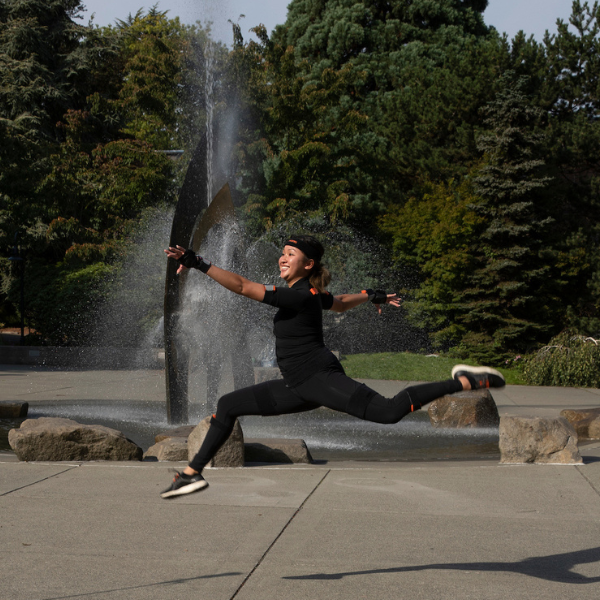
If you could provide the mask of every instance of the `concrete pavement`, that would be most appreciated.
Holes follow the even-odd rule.
[[[2,561],[1,597],[12,600],[197,598],[210,600],[365,599],[588,599],[600,597],[600,442],[581,446],[584,466],[504,466],[490,461],[406,462],[332,462],[314,465],[211,470],[205,473],[210,486],[206,491],[169,501],[161,500],[158,493],[169,484],[169,463],[19,463],[11,453],[0,454],[0,557]],[[46,371],[0,367],[0,400],[39,401],[52,398],[120,399],[128,392],[133,400],[156,393],[156,401],[162,400],[161,373]],[[600,390],[509,387],[493,394],[502,414],[554,415],[567,407],[600,406]],[[385,394],[390,385],[397,391],[399,382],[369,382]]]

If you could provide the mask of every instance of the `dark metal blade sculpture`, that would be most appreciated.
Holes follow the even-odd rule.
[[[207,197],[206,172],[206,144],[201,143],[193,156],[176,206],[170,240],[170,246],[181,245],[198,252],[209,231],[221,225],[235,221],[235,214],[228,183],[224,184],[212,201]],[[187,278],[187,272],[176,275],[178,265],[176,261],[169,259],[167,267],[164,307],[164,324],[167,412],[168,422],[175,424],[187,423],[189,402],[188,394],[190,359],[192,350],[181,333],[182,301]],[[234,358],[229,356],[235,389],[255,382],[242,316],[235,311],[227,319],[238,335]],[[218,361],[206,360],[208,405],[215,402],[220,378],[217,371],[224,362],[221,355]],[[244,255],[240,240],[234,251],[234,262],[238,269],[244,269]]]

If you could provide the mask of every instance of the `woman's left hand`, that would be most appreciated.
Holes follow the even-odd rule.
[[[401,299],[397,294],[393,293],[391,294],[387,294],[387,298],[385,304],[390,304],[390,305],[395,307],[399,307],[401,303]],[[381,304],[375,304],[379,314],[381,314],[382,313]]]

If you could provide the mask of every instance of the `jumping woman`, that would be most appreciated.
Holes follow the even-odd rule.
[[[369,421],[386,424],[397,423],[408,414],[443,396],[465,390],[505,386],[504,378],[498,371],[485,367],[455,366],[452,371],[452,379],[407,387],[392,398],[385,398],[372,389],[349,378],[338,360],[325,346],[323,337],[322,310],[330,310],[341,313],[370,301],[380,310],[383,303],[399,307],[400,300],[397,295],[368,289],[360,293],[332,296],[326,289],[330,281],[329,271],[320,263],[325,250],[320,242],[311,236],[298,235],[286,241],[279,261],[280,277],[287,283],[287,287],[265,286],[213,265],[207,260],[180,246],[170,247],[164,252],[180,264],[177,273],[187,268],[198,269],[230,291],[277,308],[274,320],[277,360],[283,379],[269,381],[228,393],[220,398],[205,438],[197,454],[183,471],[177,473],[170,487],[160,495],[164,498],[170,498],[202,490],[209,485],[202,476],[202,470],[229,437],[236,418],[245,415],[280,415],[307,411],[323,406]]]

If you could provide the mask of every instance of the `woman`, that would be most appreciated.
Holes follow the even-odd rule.
[[[266,382],[232,392],[221,397],[202,446],[194,458],[181,473],[177,473],[170,487],[161,494],[164,499],[198,491],[209,486],[200,473],[230,435],[236,418],[245,415],[278,415],[307,411],[323,406],[377,423],[396,423],[409,413],[442,396],[470,389],[504,386],[504,379],[498,371],[485,367],[455,366],[452,372],[453,379],[408,387],[391,399],[385,398],[370,388],[347,377],[339,361],[323,344],[322,310],[330,310],[341,313],[370,301],[381,311],[380,304],[399,306],[400,300],[396,294],[367,290],[357,294],[332,295],[326,291],[330,278],[329,271],[320,263],[325,249],[312,236],[295,236],[286,242],[279,261],[280,277],[287,283],[287,287],[265,286],[218,267],[180,246],[170,247],[164,253],[181,263],[177,273],[187,268],[199,269],[228,290],[279,309],[274,318],[277,360],[283,379]]]

